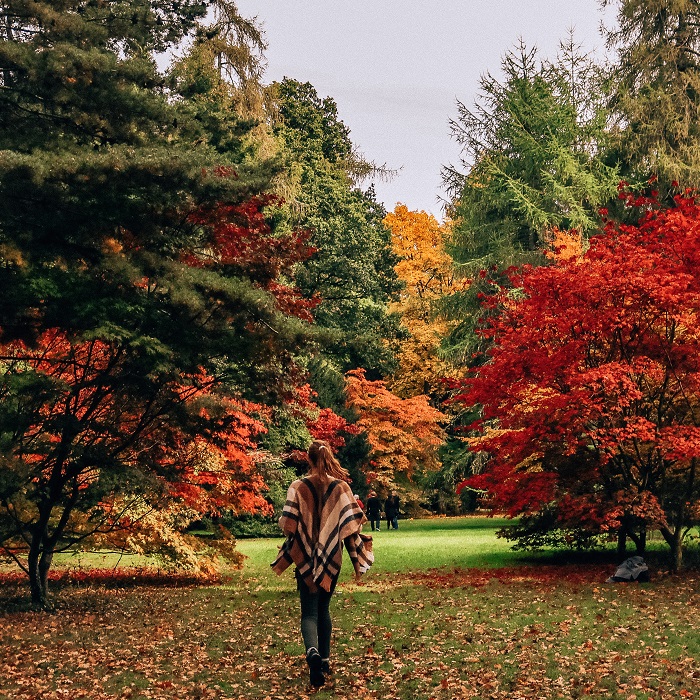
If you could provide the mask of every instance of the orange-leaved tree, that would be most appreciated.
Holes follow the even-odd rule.
[[[263,411],[263,407],[215,394],[216,379],[203,371],[166,381],[156,390],[140,396],[120,375],[132,369],[123,347],[98,340],[71,342],[65,332],[54,329],[44,332],[32,348],[19,340],[3,344],[3,428],[14,428],[14,434],[5,433],[3,459],[2,551],[27,571],[34,601],[45,604],[49,570],[55,553],[78,546],[107,544],[134,551],[168,553],[201,569],[203,543],[183,533],[188,523],[206,514],[218,514],[222,509],[249,512],[267,509],[261,478],[257,475],[252,452],[265,425],[253,416]],[[230,540],[213,543],[229,549]]]
[[[371,381],[366,378],[364,370],[358,369],[346,373],[347,404],[358,414],[357,426],[366,436],[371,449],[370,462],[366,470],[368,482],[383,487],[391,486],[399,475],[410,478],[416,470],[426,471],[438,468],[437,450],[444,440],[445,434],[441,424],[447,416],[431,406],[425,395],[402,399],[387,389],[385,381]]]

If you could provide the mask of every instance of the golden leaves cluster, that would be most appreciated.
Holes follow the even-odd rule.
[[[395,209],[385,217],[384,223],[391,231],[393,252],[401,259],[394,269],[405,286],[398,301],[394,303],[391,310],[400,314],[409,336],[401,345],[399,356],[399,368],[391,384],[391,389],[402,396],[413,396],[434,391],[442,377],[454,374],[454,369],[439,357],[438,349],[442,339],[450,332],[449,323],[439,313],[439,301],[464,286],[465,282],[456,277],[453,263],[445,248],[450,232],[451,222],[441,223],[433,216],[423,211],[411,211],[403,204],[398,204]]]

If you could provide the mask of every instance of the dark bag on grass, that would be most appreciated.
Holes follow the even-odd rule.
[[[648,582],[650,581],[648,568],[644,560],[641,556],[634,556],[625,560],[617,569],[614,575],[608,578],[606,582]]]

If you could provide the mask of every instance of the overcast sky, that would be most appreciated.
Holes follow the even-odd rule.
[[[368,159],[401,172],[389,183],[375,182],[378,197],[390,211],[400,201],[412,209],[425,210],[441,218],[441,166],[458,160],[459,151],[449,132],[448,118],[456,116],[456,99],[472,106],[478,92],[479,77],[487,71],[498,75],[502,56],[522,38],[529,47],[536,46],[541,58],[555,58],[559,43],[573,27],[575,40],[588,52],[604,56],[604,41],[600,33],[601,22],[610,27],[615,23],[615,7],[602,11],[596,0],[366,0],[237,0],[242,15],[257,17],[268,39],[266,83],[288,77],[313,84],[321,97],[331,96],[338,105],[340,118],[350,128],[352,141]]]

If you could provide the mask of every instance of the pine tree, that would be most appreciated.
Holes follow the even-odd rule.
[[[445,169],[445,182],[453,196],[455,215],[459,220],[455,230],[455,251],[458,262],[476,262],[485,268],[492,261],[503,265],[522,260],[522,253],[541,253],[545,232],[554,227],[590,231],[598,225],[597,208],[615,193],[616,177],[596,156],[605,123],[599,105],[581,99],[581,92],[589,93],[594,69],[570,38],[556,64],[539,64],[536,49],[529,49],[523,44],[505,55],[502,64],[503,80],[486,73],[481,82],[482,95],[473,110],[458,102],[460,116],[452,122],[453,135],[463,149],[462,166],[467,172],[451,167]]]
[[[46,605],[48,569],[54,552],[99,534],[134,533],[135,523],[150,523],[152,536],[164,523],[151,515],[175,508],[180,530],[189,515],[223,506],[247,508],[260,506],[260,481],[248,454],[261,430],[266,405],[285,395],[301,375],[296,359],[308,344],[311,300],[303,298],[292,282],[294,267],[309,254],[305,234],[277,231],[272,213],[280,203],[265,192],[276,170],[249,150],[244,137],[251,124],[213,108],[207,114],[172,90],[153,57],[188,37],[210,3],[160,0],[31,2],[16,0],[3,4],[0,49],[0,353],[0,546],[28,570],[35,603]],[[186,551],[170,541],[170,552]]]
[[[482,270],[502,270],[512,265],[544,263],[548,237],[553,228],[576,229],[584,234],[599,225],[598,209],[614,195],[618,179],[615,169],[604,164],[601,154],[605,143],[605,113],[600,100],[595,101],[598,73],[590,58],[580,54],[579,48],[570,36],[555,63],[539,63],[536,50],[522,44],[505,55],[502,64],[502,80],[487,73],[481,81],[482,93],[473,110],[458,102],[459,117],[451,123],[454,136],[462,148],[462,166],[445,168],[444,179],[452,198],[450,209],[455,221],[450,252],[465,276],[475,279],[467,291],[449,298],[445,312],[463,319],[446,344],[451,356],[464,360],[481,346],[473,333],[478,311],[477,295],[488,291],[488,279],[478,273]]]
[[[608,46],[619,54],[610,71],[613,100],[612,105],[616,119],[614,156],[619,159],[626,179],[645,182],[650,176],[657,176],[665,191],[675,179],[684,186],[700,186],[700,61],[697,54],[700,49],[700,3],[695,0],[661,0],[653,2],[642,0],[623,0],[619,6],[617,29],[608,33]]]

